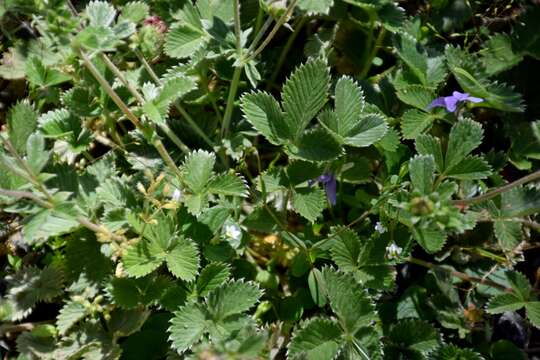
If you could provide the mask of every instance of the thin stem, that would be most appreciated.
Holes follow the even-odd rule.
[[[213,142],[198,125],[179,102],[180,101],[175,101],[174,104],[175,107],[179,112],[186,120],[190,126],[203,140],[206,144],[212,148],[215,146]],[[145,69],[148,73],[152,79],[157,85],[161,85],[161,81],[155,72],[142,53],[137,49],[135,49],[134,52],[139,60],[143,65]]]
[[[385,28],[381,26],[381,28],[374,44],[367,58],[363,68],[359,75],[360,78],[365,78],[369,72],[371,68],[374,59],[384,39],[386,32]]]
[[[26,198],[35,202],[41,206],[45,208],[49,208],[50,209],[54,207],[51,203],[40,198],[38,196],[31,192],[25,191],[19,191],[3,189],[0,189],[0,195],[12,197],[18,199]]]
[[[308,20],[308,17],[302,17],[294,29],[293,33],[288,39],[282,50],[274,71],[269,80],[269,84],[273,84],[275,81],[285,61],[290,50],[301,30]]]
[[[500,194],[520,185],[540,179],[540,169],[538,171],[523,177],[511,183],[502,186],[483,194],[476,197],[458,200],[454,200],[452,204],[459,206],[464,206],[479,203],[490,199],[495,197]]]
[[[510,290],[502,285],[496,282],[486,279],[466,274],[455,270],[451,270],[445,267],[439,266],[435,264],[427,262],[423,260],[411,257],[405,259],[411,263],[431,269],[449,272],[451,275],[456,277],[464,281],[482,284],[504,290]]]
[[[246,63],[250,61],[260,54],[266,47],[270,42],[276,34],[280,27],[286,22],[288,18],[291,14],[298,0],[293,0],[288,7],[284,14],[280,18],[272,29],[269,34],[257,49],[250,54],[245,60]]]
[[[248,53],[251,53],[255,48],[258,44],[272,23],[274,21],[273,20],[272,16],[268,16],[268,17],[263,25],[257,33],[255,37],[251,43],[248,49]]]

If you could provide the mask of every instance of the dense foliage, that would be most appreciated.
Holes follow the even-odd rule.
[[[4,359],[492,359],[525,359],[540,354],[540,270],[537,214],[540,209],[540,164],[540,6],[533,0],[415,0],[170,0],[127,1],[5,0],[0,3],[0,144],[0,356]]]

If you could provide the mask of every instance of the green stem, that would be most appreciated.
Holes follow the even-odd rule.
[[[484,194],[471,198],[458,200],[454,200],[452,204],[460,206],[470,205],[482,202],[490,199],[500,195],[500,194],[520,185],[540,179],[540,169],[538,171],[523,177],[511,183],[502,186],[492,190]]]
[[[365,78],[369,72],[371,68],[374,59],[384,39],[386,32],[385,28],[381,26],[381,28],[373,46],[367,58],[363,68],[360,74],[359,75],[360,78]],[[372,32],[370,32],[370,35],[372,35]],[[371,42],[371,37],[369,41]]]
[[[230,122],[232,117],[236,95],[240,81],[241,73],[242,75],[243,65],[238,65],[235,69],[233,74],[233,78],[231,83],[226,106],[225,112],[223,118],[222,126],[221,131],[221,138],[226,138],[228,134],[229,130]]]
[[[302,17],[295,27],[293,33],[289,37],[281,53],[277,63],[275,69],[270,78],[269,84],[273,84],[278,76],[281,69],[294,42],[299,34],[301,30],[308,20],[308,17]]]

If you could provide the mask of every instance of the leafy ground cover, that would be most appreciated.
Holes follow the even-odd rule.
[[[0,3],[0,275],[0,354],[3,359],[492,359],[534,359],[540,357],[539,240],[540,78],[540,8],[538,1],[420,0],[184,0],[124,1],[6,0]]]

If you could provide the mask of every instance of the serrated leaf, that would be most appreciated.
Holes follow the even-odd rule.
[[[509,69],[518,64],[523,59],[522,55],[514,53],[510,37],[506,34],[502,33],[497,33],[484,43],[484,47],[480,52],[482,61],[488,75],[493,75]]]
[[[215,164],[215,154],[201,150],[197,150],[187,156],[181,169],[183,177],[183,180],[192,191],[197,194],[202,192],[213,174],[213,168]]]
[[[165,251],[157,243],[146,239],[141,239],[140,241],[128,248],[126,253],[122,259],[125,271],[129,276],[138,277],[145,276],[159,267],[165,258]]]
[[[100,111],[101,111],[98,100],[94,95],[88,88],[81,86],[75,86],[64,93],[61,98],[62,102],[71,113],[78,116],[83,117],[90,117],[99,115]]]
[[[326,295],[326,288],[324,279],[320,270],[315,268],[312,268],[308,276],[308,285],[311,296],[314,303],[321,308],[325,306],[327,302]]]
[[[57,85],[71,80],[71,77],[51,67],[46,67],[38,57],[33,56],[26,60],[26,65],[25,69],[26,75],[30,83],[36,86],[45,87]]]
[[[405,112],[402,117],[401,128],[402,134],[405,139],[414,139],[425,131],[430,128],[436,118],[431,114],[420,110],[412,109]]]
[[[227,264],[221,263],[209,263],[201,272],[197,280],[196,284],[197,294],[204,297],[211,291],[215,289],[220,286],[228,280],[230,276],[230,268]]]
[[[7,121],[9,138],[15,149],[20,155],[24,155],[26,150],[26,144],[28,137],[35,131],[37,124],[37,114],[32,105],[27,101],[22,101],[11,107],[7,115]]]
[[[252,283],[234,280],[227,283],[210,292],[206,300],[208,309],[216,320],[222,320],[232,315],[239,314],[249,309],[254,306],[262,295],[262,291]]]
[[[452,344],[446,345],[440,348],[437,352],[435,358],[439,360],[485,360],[482,356],[470,349],[460,348]]]
[[[296,145],[290,145],[286,150],[294,157],[309,161],[328,161],[333,160],[342,155],[342,149],[339,143],[327,132],[322,128],[316,128],[305,131],[301,137],[299,143]]]
[[[419,46],[413,38],[408,35],[404,34],[401,37],[399,42],[396,47],[397,53],[400,59],[406,64],[409,69],[419,81],[422,84],[427,85],[427,80],[426,76],[427,70],[427,56],[419,51],[417,47]]]
[[[494,226],[494,232],[499,244],[502,249],[507,251],[513,249],[520,243],[522,236],[521,228],[522,228],[521,224],[515,221],[495,220],[493,224]]]
[[[417,155],[409,161],[409,172],[412,183],[415,189],[419,190],[423,194],[430,194],[433,190],[433,178],[435,170],[435,163],[434,159],[432,155]]]
[[[361,246],[359,237],[354,231],[347,228],[337,230],[340,231],[331,249],[332,260],[338,265],[339,269],[345,272],[351,272],[357,270],[359,266],[359,258],[361,250]]]
[[[88,26],[76,34],[76,41],[85,48],[91,51],[114,51],[120,40],[111,28],[105,27]]]
[[[25,218],[22,231],[26,243],[33,244],[42,243],[50,237],[61,235],[71,232],[80,226],[79,222],[76,219],[77,214],[70,203],[63,203],[65,204],[58,205],[53,209],[43,209]]]
[[[524,301],[514,294],[508,293],[510,294],[504,294],[498,295],[492,298],[487,305],[486,310],[488,313],[495,314],[502,313],[508,311],[515,311],[521,309],[525,305]]]
[[[483,130],[480,124],[469,119],[465,119],[458,122],[451,129],[449,137],[445,161],[445,172],[449,172],[455,166],[459,164],[462,160],[481,144],[483,137]]]
[[[160,276],[155,276],[151,275],[146,277],[136,278],[113,278],[108,286],[108,291],[115,304],[125,309],[130,309],[153,304],[158,300],[162,300],[168,291],[173,291],[176,289],[172,281],[167,278]],[[185,293],[182,300],[181,295],[183,294],[178,294],[181,303],[185,298]]]
[[[356,147],[366,147],[371,145],[383,138],[387,131],[387,125],[383,116],[376,114],[367,114],[361,118],[357,125],[348,133],[345,139],[345,144]]]
[[[204,309],[201,305],[192,303],[183,307],[175,313],[173,317],[170,321],[171,326],[169,327],[168,331],[170,335],[169,339],[172,343],[172,347],[178,351],[181,354],[198,342],[207,330],[206,319],[206,313]]]
[[[60,334],[64,335],[68,332],[70,328],[74,326],[75,324],[86,316],[86,309],[80,302],[70,301],[63,306],[60,310],[57,318],[56,325]]]
[[[482,157],[476,156],[468,156],[461,160],[457,165],[453,166],[450,170],[446,171],[446,175],[451,178],[462,180],[471,180],[484,179],[492,174],[491,167]]]
[[[444,159],[442,153],[442,149],[441,144],[439,139],[427,134],[423,134],[416,137],[415,145],[417,152],[421,155],[429,155],[433,156],[437,170],[441,172],[444,168]]]
[[[395,347],[398,352],[404,355],[407,355],[407,350],[420,353],[420,354],[425,355],[430,353],[440,345],[440,335],[435,328],[425,321],[414,319],[403,319],[391,327],[389,334],[389,340]],[[397,352],[393,355],[396,356]]]
[[[193,242],[186,239],[182,239],[175,245],[173,249],[168,252],[165,259],[169,270],[177,277],[185,281],[193,281],[198,272],[199,264],[199,253],[197,248]]]
[[[323,273],[329,302],[332,309],[339,319],[340,323],[347,333],[353,334],[361,328],[369,326],[371,322],[377,318],[374,308],[368,296],[360,287],[354,278],[352,274],[348,274],[340,273],[330,268],[324,268]]]
[[[420,245],[429,253],[434,253],[442,249],[446,241],[447,235],[445,232],[439,230],[431,229],[416,229],[413,233],[415,238]]]
[[[350,133],[350,131],[356,127],[364,108],[364,97],[362,89],[349,77],[341,77],[336,84],[335,93],[335,114],[337,119],[336,126],[332,128],[332,131],[341,136],[345,136]]]
[[[522,300],[527,301],[531,298],[531,292],[532,288],[526,276],[520,272],[514,271],[506,271],[505,275],[510,285],[514,291]]]
[[[191,56],[208,42],[209,38],[208,34],[201,28],[199,28],[186,24],[184,25],[180,25],[168,32],[164,46],[164,50],[167,55],[174,58],[183,59]]]
[[[126,4],[122,7],[122,11],[117,22],[121,22],[123,20],[128,20],[134,23],[137,23],[145,19],[149,15],[150,9],[148,5],[143,2],[139,1],[133,1],[135,2],[130,2]]]
[[[327,205],[326,196],[323,190],[316,188],[299,188],[294,191],[292,200],[295,211],[311,222],[314,222],[322,213],[322,212]]]
[[[288,127],[294,135],[294,139],[299,139],[308,124],[322,108],[327,99],[327,95],[330,79],[328,68],[325,62],[320,59],[312,59],[297,68],[292,74],[283,87],[282,96],[283,106]]]
[[[334,359],[338,354],[342,345],[341,330],[335,322],[329,319],[314,318],[303,323],[300,328],[295,329],[291,341],[288,345],[288,359],[298,359],[321,360]]]
[[[540,302],[536,301],[534,302],[528,302],[525,306],[527,317],[527,318],[536,328],[540,329]]]
[[[279,104],[272,96],[264,92],[256,92],[244,95],[241,100],[241,104],[244,116],[249,123],[272,144],[279,145],[283,144],[287,140],[293,140],[294,134],[290,131]]]
[[[505,192],[501,196],[501,215],[507,217],[518,217],[531,215],[540,212],[540,191],[533,187],[530,188],[517,187]]]
[[[112,24],[116,16],[116,11],[113,6],[109,3],[104,1],[91,1],[85,9],[86,15],[89,19],[90,25],[93,26],[102,26],[106,27]]]
[[[218,175],[211,180],[208,185],[208,191],[215,194],[222,195],[231,196],[248,197],[248,189],[244,180],[244,179],[237,175],[228,173],[226,174]]]
[[[27,163],[34,175],[38,175],[42,170],[47,163],[49,159],[49,152],[45,150],[45,141],[42,135],[38,133],[36,133],[29,136],[27,140],[26,148],[27,158],[26,156]]]
[[[412,106],[421,110],[426,110],[429,104],[435,99],[435,95],[432,90],[424,86],[415,84],[399,87],[396,92],[396,94],[400,100],[407,104]]]
[[[309,14],[328,14],[331,7],[333,6],[334,0],[299,0],[297,5],[301,10],[305,11]]]

